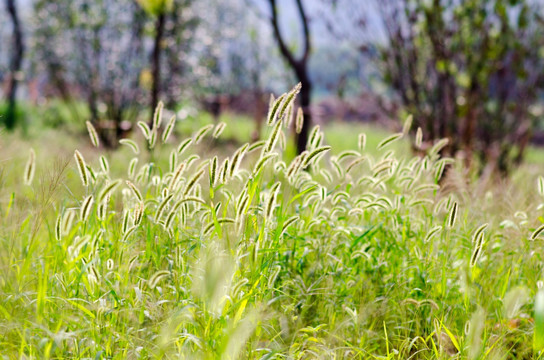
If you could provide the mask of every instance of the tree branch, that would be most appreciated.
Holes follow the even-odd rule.
[[[297,60],[288,48],[281,34],[279,27],[278,18],[277,13],[276,0],[269,0],[272,15],[270,19],[273,29],[274,35],[279,45],[280,51],[294,69],[298,62]]]
[[[302,2],[302,0],[296,0],[296,2],[299,13],[302,23],[303,27],[304,39],[304,51],[302,57],[302,61],[306,61],[308,57],[311,50],[311,40],[308,21]]]

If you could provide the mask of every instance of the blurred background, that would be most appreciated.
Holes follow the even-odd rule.
[[[413,136],[421,129],[422,143],[413,151],[424,151],[435,139],[449,138],[449,145],[443,149],[444,155],[457,157],[478,174],[506,174],[527,159],[544,162],[537,147],[544,143],[544,0],[114,0],[0,0],[0,125],[5,133],[15,130],[23,136],[33,136],[53,128],[75,137],[85,133],[85,121],[91,121],[100,135],[102,146],[114,149],[120,138],[130,137],[137,121],[151,122],[152,111],[160,101],[183,122],[194,128],[220,119],[234,125],[241,142],[261,138],[271,95],[277,96],[302,82],[298,105],[305,115],[305,128],[292,142],[293,151],[303,151],[310,128],[316,124],[331,128],[331,141],[345,146],[347,137],[357,142],[354,129],[363,128],[380,134],[398,131],[409,114],[413,116]]]

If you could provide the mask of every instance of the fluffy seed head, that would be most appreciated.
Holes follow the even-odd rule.
[[[90,121],[86,121],[86,125],[89,135],[91,142],[95,147],[99,147],[99,138],[97,132],[95,128]]]
[[[170,154],[169,161],[169,171],[172,172],[175,170],[177,163],[177,155],[176,151],[172,151]]]
[[[452,228],[455,224],[456,219],[458,210],[458,203],[456,202],[454,202],[449,212],[447,220],[447,224],[448,228]]]
[[[411,115],[409,115],[405,121],[403,127],[402,133],[406,135],[410,131],[412,124],[413,120],[413,116]]]
[[[318,148],[311,152],[305,160],[303,166],[304,167],[306,167],[311,164],[312,160],[316,159],[321,156],[326,152],[331,150],[331,146],[325,146]]]
[[[403,137],[403,133],[396,133],[398,134],[394,134],[388,137],[383,140],[378,144],[377,149],[380,150],[393,143]]]
[[[224,122],[220,122],[215,128],[213,132],[213,138],[217,138],[221,135],[224,130],[226,126],[226,123]]]
[[[74,157],[76,161],[81,181],[84,186],[88,186],[89,182],[89,179],[87,171],[87,167],[84,159],[81,153],[77,150],[75,150]]]
[[[178,155],[181,155],[192,142],[194,140],[191,138],[187,138],[189,139],[184,140],[178,147],[177,149]]]
[[[107,160],[104,156],[100,156],[100,165],[103,172],[103,173],[108,174],[109,172],[109,164]]]
[[[365,150],[366,142],[366,134],[364,133],[360,133],[358,137],[358,148],[361,152]]]
[[[481,255],[483,249],[484,239],[485,232],[482,230],[486,228],[484,227],[483,229],[478,232],[477,230],[477,238],[473,239],[475,243],[475,247],[472,254],[470,262],[470,266],[473,267],[476,265]]]
[[[119,140],[120,145],[121,144],[130,147],[132,151],[136,154],[139,154],[139,148],[137,144],[133,140],[127,139],[123,139]]]
[[[544,224],[543,224],[535,230],[532,234],[530,238],[530,240],[534,241],[540,234],[544,232]]]
[[[416,130],[415,145],[419,150],[421,147],[422,143],[423,135],[421,127],[418,127],[417,132]]]
[[[153,149],[155,146],[157,139],[158,134],[158,130],[156,128],[151,131],[151,134],[149,140],[148,138],[149,149]]]
[[[162,113],[164,106],[163,102],[161,101],[159,101],[156,108],[154,112],[153,119],[153,130],[157,130],[160,128],[162,117]]]
[[[131,179],[133,179],[135,174],[135,170],[138,162],[138,158],[134,157],[129,163],[128,172],[128,177]]]
[[[276,120],[280,106],[283,102],[287,95],[288,94],[283,94],[275,100],[273,105],[270,109],[268,115],[267,121],[267,125],[271,126]]]
[[[153,274],[149,280],[148,281],[148,286],[152,289],[153,289],[158,285],[160,281],[170,275],[170,272],[166,270],[162,270]]]
[[[158,223],[161,218],[164,211],[168,203],[173,197],[175,195],[171,194],[170,194],[163,199],[160,204],[156,211],[154,221],[155,219],[155,223]]]
[[[129,187],[135,196],[139,201],[143,201],[143,198],[141,193],[133,183],[127,180],[126,183]]]
[[[57,219],[55,225],[55,237],[57,241],[60,241],[62,237],[62,216],[58,214]]]
[[[278,113],[278,117],[281,121],[289,112],[289,108],[294,102],[298,93],[299,93],[303,85],[299,82],[287,95]]]
[[[472,240],[472,244],[476,244],[479,240],[481,235],[485,230],[487,228],[488,224],[486,223],[477,228],[477,229],[473,235]]]
[[[138,225],[141,223],[145,210],[145,205],[143,201],[137,203],[134,209],[134,225]]]
[[[187,184],[187,185],[183,193],[184,196],[187,196],[192,189],[203,175],[204,173],[204,169],[202,169],[196,173]]]
[[[300,134],[304,125],[304,113],[302,108],[300,106],[297,110],[297,113],[295,123],[295,132],[298,134]]]
[[[35,172],[35,153],[33,149],[31,148],[29,153],[29,157],[27,162],[26,164],[24,176],[24,183],[27,185],[31,185]]]
[[[216,155],[212,160],[209,167],[209,178],[210,186],[211,188],[215,187],[217,182],[218,176],[218,159]]]
[[[278,191],[281,184],[280,182],[276,182],[270,191],[270,193],[265,209],[265,215],[266,219],[270,219],[272,215],[275,208]]]
[[[261,156],[260,160],[257,163],[254,169],[253,173],[255,174],[259,172],[265,165],[270,160],[279,155],[276,153],[271,153],[264,156]]]
[[[182,163],[178,165],[171,179],[169,184],[169,188],[171,191],[175,189],[181,179],[181,176],[186,165],[185,163]]]
[[[176,115],[173,115],[169,121],[167,126],[163,134],[162,138],[162,142],[165,143],[167,142],[175,126],[176,120]]]
[[[112,182],[103,188],[99,195],[98,202],[101,203],[111,196],[111,195],[115,190],[121,183],[121,179],[120,181],[119,179]]]
[[[84,199],[84,200],[81,206],[80,211],[80,217],[81,221],[87,221],[89,217],[94,201],[94,199],[93,195],[91,195]]]
[[[238,170],[239,165],[241,162],[249,146],[249,144],[247,143],[237,150],[233,156],[231,165],[230,167],[229,176],[232,177],[235,175]]]
[[[149,141],[151,134],[151,129],[149,129],[149,127],[145,122],[141,121],[140,120],[137,124],[138,127],[140,128],[145,139]]]
[[[279,120],[275,125],[263,151],[263,155],[264,154],[271,152],[274,148],[278,140],[281,130],[282,124]]]
[[[194,137],[194,143],[196,144],[200,143],[200,142],[204,137],[214,126],[215,125],[210,124],[203,127],[198,131]]]

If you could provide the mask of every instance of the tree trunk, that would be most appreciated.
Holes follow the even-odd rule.
[[[298,154],[302,153],[306,149],[308,138],[309,130],[311,126],[312,122],[312,117],[310,105],[311,105],[311,97],[312,85],[306,73],[306,68],[304,65],[302,73],[297,79],[302,83],[302,87],[300,93],[300,101],[304,116],[304,125],[301,130],[300,134],[298,134],[296,142],[297,144],[297,152]]]
[[[298,80],[302,84],[301,94],[301,104],[304,115],[304,124],[296,140],[297,154],[303,152],[306,148],[308,138],[309,128],[312,122],[310,109],[312,85],[308,73],[308,61],[311,50],[311,38],[308,20],[301,0],[295,0],[297,6],[300,19],[302,23],[304,38],[304,44],[302,56],[298,60],[287,45],[279,30],[278,16],[276,6],[276,0],[268,0],[271,8],[271,22],[274,36],[279,46],[280,52],[285,59],[294,71]]]
[[[10,63],[10,74],[8,78],[7,96],[8,106],[5,120],[6,128],[11,129],[15,126],[16,120],[16,95],[22,66],[24,51],[24,47],[22,31],[20,22],[15,2],[15,0],[7,0],[6,4],[8,13],[9,13],[13,26],[13,48]]]
[[[165,17],[165,13],[161,12],[158,16],[156,21],[155,30],[154,46],[153,50],[152,59],[152,79],[151,102],[150,104],[151,108],[151,119],[149,123],[150,127],[152,126],[153,122],[153,117],[154,111],[157,106],[159,100],[161,80],[160,77],[160,69],[161,45],[164,32]]]

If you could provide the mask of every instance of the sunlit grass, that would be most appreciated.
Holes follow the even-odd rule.
[[[132,137],[141,150],[137,156],[127,145],[115,151],[95,150],[87,139],[83,145],[58,130],[25,141],[16,136],[1,134],[0,149],[0,355],[9,358],[66,358],[311,359],[315,358],[404,359],[479,358],[502,359],[540,358],[543,344],[541,303],[533,313],[534,298],[542,299],[542,233],[537,231],[544,222],[544,195],[537,190],[538,166],[530,166],[516,175],[523,188],[506,182],[483,189],[468,183],[457,172],[439,182],[444,162],[433,148],[422,158],[411,157],[406,136],[378,149],[378,143],[392,134],[370,126],[347,123],[327,125],[315,135],[307,153],[295,159],[288,140],[282,149],[281,133],[271,142],[271,128],[265,128],[266,143],[249,153],[244,144],[249,141],[254,125],[250,118],[227,114],[219,119],[228,125],[218,139],[212,138],[213,129],[179,155],[178,145],[208,124],[216,124],[206,115],[180,120],[166,145],[159,140],[151,151],[146,150],[149,142],[136,130]],[[73,154],[78,149],[88,166],[89,185],[84,186]],[[35,174],[30,185],[23,184],[31,146],[36,151]],[[367,133],[365,149],[359,148],[361,131]],[[109,193],[104,191],[117,179],[120,184]],[[129,170],[132,159],[139,159],[133,174]],[[291,131],[282,129],[287,140]]]

